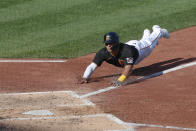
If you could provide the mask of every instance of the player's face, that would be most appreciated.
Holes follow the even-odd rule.
[[[108,51],[109,52],[111,53],[112,52],[111,48],[112,48],[114,44],[112,43],[108,43],[110,44],[105,44],[106,48]]]

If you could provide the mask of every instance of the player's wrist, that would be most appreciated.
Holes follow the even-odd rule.
[[[126,76],[125,75],[121,75],[118,79],[118,81],[122,82],[126,80]]]
[[[82,78],[82,79],[87,81],[89,78]]]

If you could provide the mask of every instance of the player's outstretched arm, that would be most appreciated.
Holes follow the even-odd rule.
[[[122,75],[123,75],[127,78],[132,71],[133,65],[126,65],[123,70]],[[120,77],[119,76],[119,78],[120,78]]]
[[[83,75],[83,78],[82,76],[80,83],[79,81],[80,84],[87,83],[88,83],[90,77],[97,67],[98,67],[97,64],[96,65],[93,61],[86,69]]]

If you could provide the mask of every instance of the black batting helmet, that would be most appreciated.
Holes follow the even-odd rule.
[[[104,43],[107,44],[114,44],[112,48],[110,49],[115,50],[117,48],[118,48],[120,42],[118,34],[114,32],[109,32],[105,34],[104,37]]]

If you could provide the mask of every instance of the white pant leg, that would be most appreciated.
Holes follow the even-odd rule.
[[[144,30],[144,33],[142,39],[140,41],[132,40],[127,42],[126,44],[130,45],[135,46],[135,47],[138,51],[139,52],[139,56],[136,61],[135,64],[136,64],[140,63],[143,59],[150,55],[153,50],[157,44],[159,39],[162,37],[161,33],[161,29],[160,27],[156,25],[157,26],[153,26],[153,31],[150,35],[150,31],[147,29]]]
[[[142,39],[140,40],[144,40],[149,38],[150,34],[150,30],[149,29],[145,29],[143,33]]]

